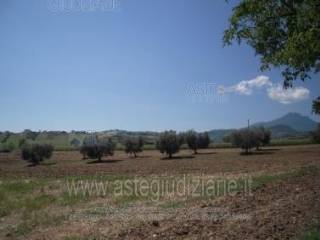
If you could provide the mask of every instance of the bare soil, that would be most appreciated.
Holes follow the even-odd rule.
[[[103,159],[103,163],[87,163],[78,152],[55,152],[52,159],[48,162],[31,168],[16,154],[0,154],[0,176],[4,179],[16,178],[21,179],[36,179],[50,176],[49,186],[32,194],[55,194],[57,182],[68,176],[92,176],[104,174],[118,176],[137,176],[141,178],[153,178],[159,176],[181,176],[182,174],[197,175],[203,174],[209,177],[220,176],[227,178],[235,176],[285,176],[280,178],[272,178],[258,187],[250,194],[243,194],[239,192],[234,195],[218,196],[214,198],[197,198],[186,201],[179,200],[177,205],[168,201],[153,203],[145,199],[130,201],[125,205],[114,204],[115,199],[96,198],[89,201],[77,203],[67,206],[61,206],[56,204],[48,205],[44,210],[49,216],[62,215],[67,216],[61,222],[47,225],[36,224],[32,230],[23,235],[10,232],[6,226],[17,226],[23,222],[23,214],[17,211],[8,216],[0,218],[0,239],[114,239],[297,239],[318,222],[320,218],[320,145],[297,146],[268,148],[249,155],[241,155],[239,149],[213,149],[201,150],[199,154],[193,155],[189,150],[183,150],[172,159],[167,159],[156,151],[144,151],[136,158],[130,157],[122,152],[118,152],[112,157]],[[170,207],[162,207],[166,204]]]
[[[299,146],[279,147],[267,148],[261,151],[253,151],[251,155],[241,155],[239,149],[212,149],[200,150],[198,155],[193,155],[191,151],[187,150],[183,150],[172,159],[167,159],[157,151],[153,150],[145,151],[139,154],[137,158],[133,158],[122,152],[116,152],[114,156],[106,158],[100,163],[90,163],[86,160],[82,160],[82,155],[78,152],[74,151],[60,152],[55,152],[49,164],[41,165],[34,167],[27,167],[28,163],[20,159],[20,154],[0,154],[0,176],[25,176],[30,177],[49,176],[51,177],[92,175],[99,174],[126,175],[175,174],[202,174],[244,173],[263,172],[276,172],[297,169],[303,166],[320,165],[320,145]]]

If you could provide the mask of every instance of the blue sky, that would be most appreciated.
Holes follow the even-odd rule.
[[[118,0],[115,9],[102,8],[109,0],[102,0],[102,5],[89,6],[87,0],[1,0],[0,5],[0,107],[1,111],[0,130],[20,131],[26,128],[36,130],[98,130],[115,129],[160,131],[166,129],[184,130],[189,129],[204,130],[245,126],[248,118],[253,122],[270,120],[290,112],[297,112],[315,118],[311,113],[311,100],[320,94],[319,76],[314,76],[306,82],[295,83],[310,92],[296,101],[285,104],[271,98],[268,93],[276,88],[276,84],[281,82],[281,75],[278,69],[262,73],[259,69],[259,60],[254,54],[253,50],[244,45],[239,46],[223,47],[222,40],[223,31],[228,25],[227,20],[236,1],[210,0]],[[240,82],[255,79],[260,76],[267,76],[269,84],[252,89],[248,95],[235,90]],[[217,100],[209,92],[209,100],[192,90],[202,90],[207,83],[215,87],[219,86],[232,91],[226,91],[222,102]],[[93,8],[63,8],[63,3],[78,2]]]

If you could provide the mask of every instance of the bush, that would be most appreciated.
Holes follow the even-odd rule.
[[[166,131],[164,132],[159,135],[159,139],[157,142],[157,148],[161,153],[165,153],[169,158],[172,158],[172,155],[180,151],[180,146],[181,146],[183,142],[183,138],[176,134],[176,132],[171,130],[172,131]]]
[[[125,144],[125,152],[129,154],[133,154],[135,158],[136,156],[137,158],[137,153],[140,152],[142,152],[142,150],[144,143],[142,138],[140,137],[138,138],[130,138],[126,139]]]
[[[38,144],[34,144],[26,146],[28,145],[23,146],[21,153],[23,159],[27,161],[28,161],[34,165],[36,165],[43,161],[44,159],[48,159],[51,158],[53,150],[54,149],[52,145],[46,144],[42,145]]]
[[[105,139],[105,138],[100,140],[97,138],[96,137],[96,141],[84,143],[82,147],[80,148],[80,152],[83,156],[83,159],[89,158],[92,159],[98,159],[99,162],[101,162],[103,156],[112,156],[114,153],[115,147],[115,143],[113,143],[111,139]]]

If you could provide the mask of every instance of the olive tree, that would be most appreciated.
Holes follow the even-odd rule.
[[[198,146],[200,149],[204,149],[209,147],[210,143],[210,138],[208,133],[206,132],[202,133],[201,132],[198,136]]]
[[[231,142],[233,146],[242,148],[245,152],[245,154],[248,154],[252,148],[256,145],[255,137],[253,131],[249,129],[240,129],[242,130],[237,130],[231,133]]]
[[[197,154],[197,150],[200,149],[204,149],[208,147],[210,143],[210,139],[208,134],[207,132],[203,133],[198,133],[193,130],[190,130],[183,134],[185,141],[190,149],[194,151],[194,154]]]
[[[125,152],[131,155],[132,153],[136,159],[137,156],[137,153],[140,152],[142,152],[144,143],[142,138],[140,137],[138,138],[127,138],[125,141]]]
[[[115,145],[114,141],[113,143],[111,139],[112,138],[105,138],[99,139],[96,137],[94,141],[87,141],[89,142],[84,141],[84,143],[80,149],[80,153],[82,154],[84,159],[88,158],[93,159],[97,159],[100,163],[101,161],[103,156],[110,156],[114,155]]]
[[[180,147],[183,141],[181,137],[174,131],[170,130],[171,131],[166,131],[160,134],[156,145],[158,150],[162,153],[164,153],[170,158],[172,158],[172,155],[180,151]]]
[[[264,146],[270,143],[271,135],[271,131],[261,127],[258,128],[248,128],[237,130],[233,132],[232,132],[230,136],[232,145],[238,147],[242,148],[245,152],[247,155],[254,146],[258,151],[260,147],[260,146]]]
[[[190,149],[194,151],[194,154],[197,154],[198,144],[198,135],[194,130],[191,130],[187,131],[184,135],[185,141]]]
[[[264,146],[270,143],[271,137],[271,131],[262,127],[258,127],[260,128],[254,128],[252,129],[254,137],[255,144],[256,150],[259,150],[260,148],[260,146]]]
[[[33,164],[34,165],[36,165],[43,161],[44,159],[48,159],[51,158],[53,150],[54,150],[53,146],[48,144],[34,144],[30,145],[24,145],[21,151],[21,155],[23,159]]]

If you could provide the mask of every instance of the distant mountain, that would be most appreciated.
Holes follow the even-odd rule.
[[[273,139],[274,138],[298,137],[307,136],[308,133],[316,128],[318,123],[309,118],[298,113],[289,113],[281,117],[271,121],[252,124],[251,127],[257,127],[262,126],[271,130]],[[211,139],[215,142],[222,142],[224,136],[229,134],[236,129],[218,129],[216,130],[212,130],[208,131]]]
[[[267,122],[263,122],[254,124],[251,126],[263,126],[267,128],[273,128],[276,126],[286,126],[298,132],[308,132],[314,130],[317,126],[318,123],[309,118],[298,113],[289,113],[280,118]]]
[[[284,138],[293,136],[302,135],[294,129],[286,125],[275,125],[267,128],[271,130],[272,136],[274,138]]]

